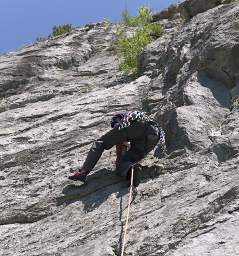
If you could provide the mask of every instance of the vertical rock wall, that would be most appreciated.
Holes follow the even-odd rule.
[[[127,183],[114,175],[114,150],[106,151],[89,178],[87,186],[74,185],[67,180],[69,168],[82,163],[93,140],[109,129],[109,120],[114,112],[135,109],[140,109],[147,112],[163,126],[167,133],[167,155],[157,160],[151,153],[141,164],[140,183],[137,195],[131,207],[131,214],[125,255],[144,256],[148,255],[183,256],[201,255],[222,256],[237,256],[239,249],[238,231],[239,219],[238,211],[239,207],[239,112],[233,101],[238,97],[239,65],[238,61],[239,27],[239,6],[237,1],[230,3],[198,0],[185,2],[178,8],[174,7],[155,16],[164,27],[164,35],[146,47],[140,58],[141,76],[133,81],[119,71],[113,47],[117,29],[115,25],[99,23],[75,29],[71,33],[25,47],[18,51],[0,56],[0,242],[0,255],[85,255],[119,255],[128,196]],[[187,19],[182,19],[182,8],[188,11]]]

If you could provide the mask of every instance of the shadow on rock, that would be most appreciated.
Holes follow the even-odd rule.
[[[205,72],[200,71],[198,75],[198,80],[202,86],[203,86],[209,89],[213,95],[213,96],[215,99],[222,107],[227,108],[229,109],[231,105],[231,100],[229,87],[228,89],[223,82],[220,82],[221,80],[210,77],[210,75]]]
[[[80,201],[84,204],[84,211],[91,211],[101,205],[105,201],[106,201],[111,194],[117,193],[117,197],[121,197],[129,191],[126,185],[126,181],[122,179],[109,169],[101,169],[101,170],[91,175],[89,175],[88,180],[85,184],[78,185],[74,184],[69,184],[62,190],[63,196],[57,198],[57,206],[64,205],[62,204],[68,205],[75,202]]]

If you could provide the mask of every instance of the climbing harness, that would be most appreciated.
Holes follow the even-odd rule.
[[[134,167],[132,167],[131,175],[131,179],[130,190],[128,202],[128,207],[126,219],[125,226],[124,234],[123,239],[122,247],[121,252],[121,256],[125,255],[124,254],[124,250],[126,242],[127,231],[129,218],[130,210],[131,201],[133,188],[133,181]]]

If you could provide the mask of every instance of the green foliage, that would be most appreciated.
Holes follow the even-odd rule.
[[[150,9],[151,8],[145,7],[147,6],[143,6],[139,8],[138,13],[138,17],[137,15],[139,24],[140,25],[144,26],[150,23],[151,21],[152,23],[152,13]]]
[[[116,43],[116,48],[118,57],[120,61],[119,67],[121,71],[125,71],[127,73],[131,75],[137,75],[139,70],[139,56],[142,51],[146,45],[153,41],[153,39],[159,37],[162,32],[162,26],[158,23],[152,23],[152,14],[151,10],[147,7],[144,6],[139,8],[137,16],[131,17],[127,11],[123,12],[122,16],[124,24],[133,27],[137,27],[137,28],[132,36],[128,36],[125,31],[125,27],[123,26],[118,27],[117,31],[118,39]]]
[[[117,47],[118,55],[121,61],[119,67],[121,71],[124,71],[131,74],[136,75],[138,71],[138,56],[145,46],[146,45],[152,41],[152,39],[150,35],[144,30],[138,30],[133,36],[129,37],[128,38],[125,34],[121,35],[121,37],[118,41],[116,47]]]
[[[129,13],[128,10],[126,10],[122,12],[122,19],[124,24],[128,26],[134,26],[135,24],[135,23],[132,19],[132,18]]]
[[[145,28],[148,32],[153,38],[158,38],[160,35],[161,37],[161,35],[163,31],[161,25],[158,23],[149,23],[151,24],[147,24]]]
[[[47,38],[41,37],[37,37],[36,40],[38,42],[44,42],[46,39]]]
[[[133,27],[144,26],[148,24],[152,21],[152,14],[151,9],[145,6],[141,6],[138,10],[138,15],[136,16],[130,16],[129,12],[126,9],[122,14],[122,18],[123,22],[125,25]]]
[[[110,27],[111,23],[109,19],[105,18],[104,17],[103,21],[105,28],[108,29]]]
[[[61,35],[67,33],[69,33],[72,29],[72,25],[70,24],[65,24],[61,25],[55,26],[52,28],[52,34],[53,38],[55,36]]]

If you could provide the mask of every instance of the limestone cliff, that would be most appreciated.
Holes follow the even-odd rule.
[[[128,194],[126,183],[114,174],[114,151],[106,151],[89,178],[87,186],[73,186],[67,179],[70,167],[80,165],[84,159],[92,142],[109,129],[109,120],[116,111],[139,109],[149,112],[167,131],[167,155],[159,160],[150,154],[142,163],[141,182],[132,208],[125,255],[142,256],[195,256],[239,256],[239,111],[232,101],[239,96],[239,5],[238,1],[187,0],[178,7],[172,7],[155,15],[154,19],[164,26],[164,35],[146,47],[140,58],[140,78],[132,80],[118,70],[118,64],[114,52],[113,43],[116,37],[116,25],[103,23],[91,24],[75,29],[70,33],[27,46],[18,51],[0,56],[0,226],[0,254],[6,256],[52,255],[109,256],[117,255],[122,235],[122,226],[125,219]]]

